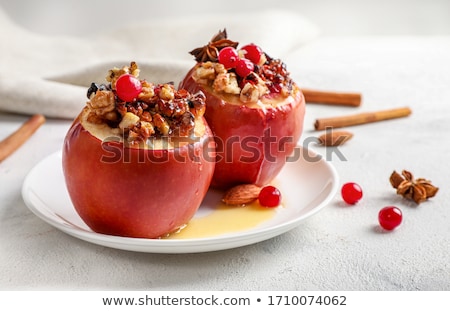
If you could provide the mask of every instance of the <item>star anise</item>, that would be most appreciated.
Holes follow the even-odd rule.
[[[419,204],[427,200],[427,199],[435,196],[439,189],[438,187],[433,186],[429,180],[422,178],[415,179],[410,171],[403,170],[401,175],[395,171],[391,174],[390,178],[390,182],[393,187],[397,190],[397,194],[401,195],[405,198],[410,199]]]
[[[224,48],[230,46],[234,48],[238,47],[238,42],[227,39],[227,33],[225,28],[224,30],[220,31],[212,38],[208,44],[202,47],[197,48],[189,52],[190,54],[194,56],[197,62],[204,62],[208,61],[217,62],[218,58],[219,51]]]

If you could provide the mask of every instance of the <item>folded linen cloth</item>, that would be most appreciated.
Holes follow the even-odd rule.
[[[103,82],[108,69],[129,64],[131,60],[138,62],[143,77],[152,82],[179,82],[194,63],[193,58],[188,52],[194,48],[205,45],[219,30],[226,28],[230,38],[243,44],[253,43],[260,45],[271,55],[278,57],[314,38],[318,35],[318,28],[303,17],[295,13],[283,11],[264,11],[251,13],[227,15],[218,14],[193,17],[186,19],[165,19],[154,21],[145,21],[106,33],[100,33],[87,37],[61,36],[45,36],[25,30],[14,23],[0,8],[0,41],[2,45],[0,61],[0,110],[25,114],[42,113],[48,117],[67,118],[74,118],[85,104],[87,87],[94,81]]]

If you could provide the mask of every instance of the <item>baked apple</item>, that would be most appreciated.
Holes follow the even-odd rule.
[[[214,135],[216,146],[216,167],[212,182],[213,187],[228,188],[238,184],[254,184],[262,186],[268,183],[278,174],[293,151],[302,133],[305,110],[305,101],[302,92],[290,77],[285,65],[281,60],[272,58],[255,44],[248,44],[238,49],[238,43],[227,39],[226,30],[222,30],[206,46],[190,51],[195,57],[197,63],[180,83],[180,87],[194,93],[201,91],[206,95],[206,108],[205,117]]]
[[[203,116],[205,108],[204,95],[200,92],[193,94],[183,90],[176,90],[172,84],[154,84],[138,78],[139,69],[133,61],[130,66],[110,70],[107,77],[107,84],[92,84],[88,91],[88,102],[73,123],[64,140],[62,163],[64,175],[70,197],[77,212],[87,225],[95,232],[111,235],[144,238],[158,238],[180,229],[187,224],[196,212],[208,190],[215,165],[214,159],[215,149],[212,133]]]

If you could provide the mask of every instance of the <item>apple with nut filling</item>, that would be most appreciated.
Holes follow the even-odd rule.
[[[293,151],[302,133],[305,110],[305,101],[302,92],[290,77],[285,65],[281,60],[272,58],[257,45],[251,43],[238,49],[238,43],[227,39],[226,29],[216,34],[206,46],[191,51],[197,62],[180,84],[180,88],[193,92],[202,91],[206,96],[206,108],[205,117],[215,137],[217,154],[215,171],[211,185],[220,188],[226,188],[239,184],[249,184],[266,185],[278,174]]]
[[[149,238],[158,238],[180,229],[187,224],[196,212],[207,192],[215,166],[214,158],[215,148],[211,132],[203,116],[205,106],[203,93],[192,94],[184,90],[176,90],[172,84],[153,84],[138,78],[139,70],[134,62],[129,66],[111,69],[107,78],[108,84],[92,84],[88,91],[87,105],[73,123],[66,136],[63,148],[63,170],[69,194],[77,213],[93,231],[105,234],[130,237]]]

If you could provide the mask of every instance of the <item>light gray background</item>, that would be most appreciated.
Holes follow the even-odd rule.
[[[268,8],[283,8],[292,10],[303,15],[319,26],[323,35],[423,35],[450,34],[450,1],[444,0],[379,0],[375,1],[341,0],[320,0],[316,1],[304,0],[264,0],[252,1],[230,0],[225,1],[199,0],[182,1],[174,0],[155,1],[139,0],[126,0],[130,12],[123,10],[124,1],[111,0],[75,1],[43,0],[39,1],[17,0],[0,0],[0,5],[18,22],[28,28],[40,33],[53,34],[85,34],[94,31],[101,31],[117,26],[121,26],[134,20],[151,19],[161,19],[165,17],[186,17],[211,12],[243,12]]]

